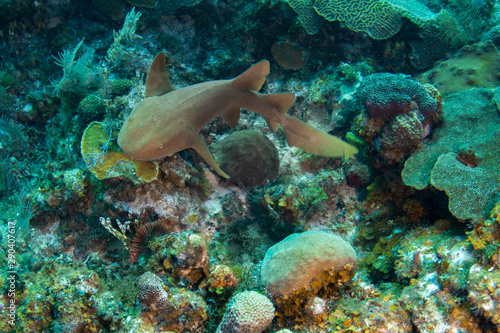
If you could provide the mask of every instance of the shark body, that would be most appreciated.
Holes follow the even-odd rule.
[[[290,93],[272,94],[261,94],[257,92],[262,87],[269,72],[269,62],[264,60],[256,64],[235,79],[211,81],[173,90],[166,72],[166,56],[160,52],[152,63],[146,82],[146,99],[137,104],[122,126],[118,138],[118,144],[125,153],[135,160],[155,160],[188,148],[194,148],[209,165],[213,169],[222,177],[229,178],[218,166],[199,131],[214,118],[222,116],[231,128],[235,128],[238,122],[241,108],[253,111],[263,116],[271,130],[276,131],[280,123],[285,131],[288,144],[313,154],[324,156],[341,156],[348,158],[357,153],[357,148],[335,137],[319,131],[297,119],[285,114],[295,101],[295,95]]]

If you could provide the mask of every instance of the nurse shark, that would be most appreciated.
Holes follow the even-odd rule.
[[[241,108],[246,109],[257,113],[264,117],[270,129],[275,133],[278,129],[278,123],[284,130],[288,144],[299,148],[309,153],[322,156],[351,158],[357,151],[356,147],[326,133],[322,132],[299,120],[286,114],[295,101],[295,95],[291,93],[265,94],[258,93],[270,71],[270,63],[266,60],[262,60],[234,79],[210,81],[175,90],[173,89],[166,70],[166,56],[162,51],[155,58],[150,68],[146,82],[146,98],[136,105],[120,130],[118,138],[118,146],[134,160],[156,160],[188,148],[196,150],[212,169],[225,178],[230,178],[219,167],[200,133],[201,129],[216,117],[221,116],[233,130],[238,123]]]

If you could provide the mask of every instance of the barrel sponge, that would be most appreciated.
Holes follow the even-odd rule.
[[[223,318],[215,333],[258,333],[263,332],[272,321],[275,314],[275,309],[271,301],[266,296],[254,291],[245,291],[234,296],[228,304]]]
[[[266,254],[261,267],[261,280],[264,287],[274,296],[283,296],[288,295],[297,290],[307,288],[313,279],[325,271],[333,271],[337,273],[348,267],[353,276],[357,262],[355,252],[351,245],[338,236],[329,232],[317,231],[309,231],[303,233],[293,234],[289,236],[269,249]]]
[[[431,94],[426,86],[410,78],[400,75],[385,73],[378,73],[367,76],[362,82],[357,90],[361,100],[371,118],[382,119],[403,114],[405,114],[412,109],[412,103],[416,103],[420,112],[426,118],[437,113],[440,106],[437,99]]]

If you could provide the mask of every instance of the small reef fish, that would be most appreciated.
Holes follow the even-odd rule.
[[[214,118],[222,116],[229,126],[234,129],[238,123],[241,108],[255,112],[263,116],[271,130],[276,132],[279,124],[283,127],[288,144],[299,148],[309,153],[322,156],[350,158],[358,152],[356,148],[340,139],[317,130],[305,123],[285,114],[295,101],[295,95],[291,93],[267,94],[258,93],[270,71],[270,63],[266,60],[262,60],[237,77],[231,80],[220,80],[205,82],[174,90],[172,86],[166,70],[166,56],[162,51],[155,58],[150,68],[146,82],[146,98],[135,106],[119,132],[118,143],[122,150],[134,160],[155,160],[188,148],[196,150],[212,169],[225,178],[230,178],[219,167],[199,131]]]

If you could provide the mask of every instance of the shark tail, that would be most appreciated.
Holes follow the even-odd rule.
[[[309,125],[295,118],[285,115],[284,116],[284,120],[282,124],[288,144],[299,148],[302,150],[312,154],[328,157],[343,157],[347,159],[355,155],[358,151],[356,147],[338,138],[317,130]]]
[[[256,64],[251,67],[233,80],[234,84],[241,88],[249,90],[258,91],[262,88],[267,76],[270,72],[270,63],[266,60],[262,60]]]

